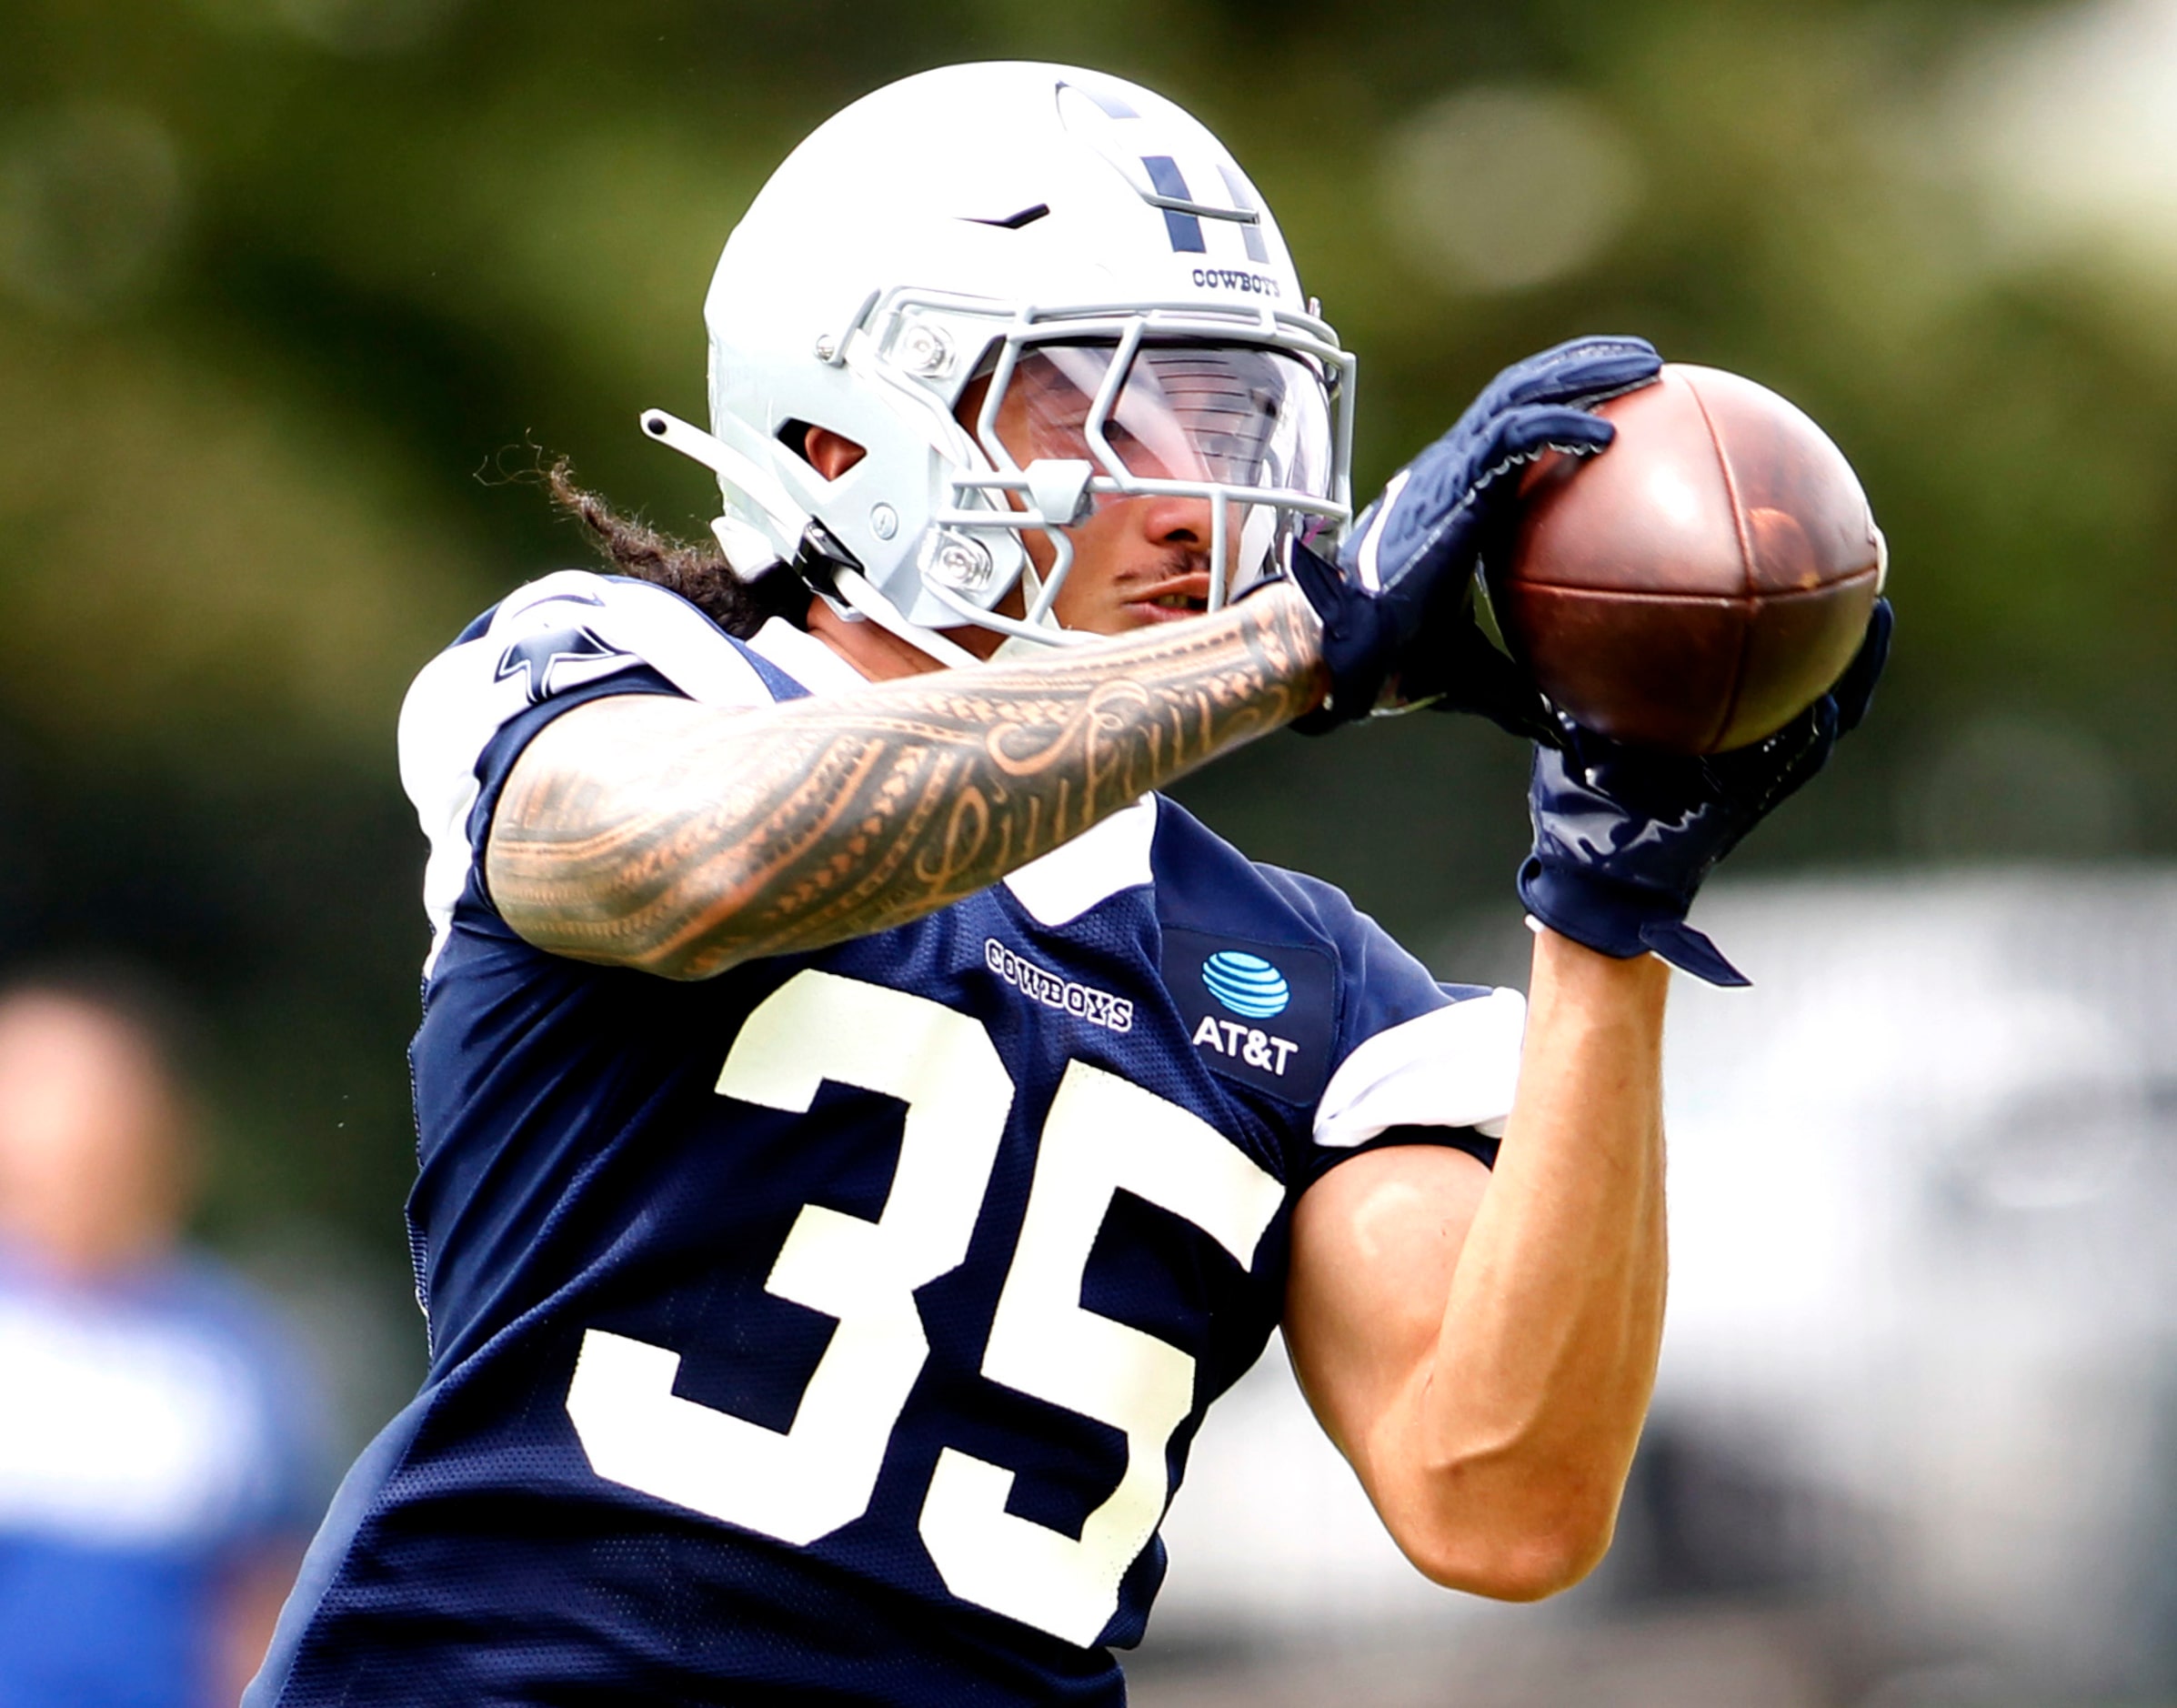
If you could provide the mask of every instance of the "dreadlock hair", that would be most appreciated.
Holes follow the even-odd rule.
[[[746,639],[775,614],[798,618],[808,596],[789,574],[767,574],[753,583],[743,579],[714,543],[688,543],[663,534],[644,522],[620,514],[602,497],[575,484],[570,459],[561,456],[542,474],[552,504],[582,529],[591,545],[618,573],[666,588],[697,606],[730,635]]]

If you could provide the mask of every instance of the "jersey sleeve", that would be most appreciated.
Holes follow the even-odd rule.
[[[472,886],[479,843],[505,777],[530,738],[553,718],[590,699],[630,692],[672,695],[722,708],[765,706],[799,692],[798,687],[677,595],[646,582],[569,570],[528,584],[478,618],[418,675],[404,703],[398,727],[401,778],[430,844],[424,899],[434,931],[434,962],[465,895],[481,896],[481,884]]]
[[[1331,887],[1281,872],[1283,882],[1302,891],[1317,922],[1330,939],[1338,955],[1341,990],[1335,1062],[1315,1109],[1302,1168],[1303,1185],[1353,1154],[1387,1144],[1425,1142],[1458,1147],[1490,1164],[1516,1087],[1525,1021],[1525,1000],[1517,990],[1439,983],[1421,963]]]

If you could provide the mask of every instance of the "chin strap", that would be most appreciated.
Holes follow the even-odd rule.
[[[838,598],[859,614],[910,646],[949,668],[980,663],[973,654],[941,634],[913,624],[858,571],[837,564],[831,567],[831,584]]]

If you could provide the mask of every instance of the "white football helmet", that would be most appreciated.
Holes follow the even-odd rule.
[[[709,293],[711,432],[650,410],[644,429],[715,470],[725,501],[714,531],[744,578],[788,563],[845,615],[860,614],[949,663],[971,659],[932,629],[972,622],[1025,640],[1067,642],[1050,609],[1073,553],[1063,531],[1109,497],[1179,492],[1209,501],[1209,604],[1221,604],[1282,564],[1286,541],[1309,517],[1335,529],[1349,518],[1352,360],[1305,297],[1279,227],[1229,154],[1200,123],[1154,93],[1097,72],[1032,63],[990,63],[935,69],[876,91],[819,126],[772,176],[727,243]],[[866,448],[854,467],[827,481],[803,456],[808,427],[827,427]],[[1047,575],[1036,575],[1022,536],[1043,529],[1054,546]],[[996,608],[1018,583],[1024,591],[1018,616]]]

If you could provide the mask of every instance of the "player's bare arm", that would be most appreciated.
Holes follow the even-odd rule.
[[[1315,618],[1292,588],[1272,588],[1226,612],[1023,663],[933,672],[834,698],[793,701],[761,712],[723,712],[658,696],[615,697],[557,718],[530,744],[510,775],[487,842],[487,878],[501,915],[530,943],[561,954],[687,979],[706,978],[754,957],[825,946],[915,919],[983,888],[1209,759],[1289,722],[1321,698],[1324,684]]]
[[[1464,669],[1446,686],[1464,705],[1538,737],[1530,806],[1537,839],[1519,887],[1539,928],[1520,1078],[1493,1174],[1460,1153],[1399,1146],[1356,1159],[1320,1180],[1297,1206],[1286,1323],[1296,1368],[1313,1404],[1406,1553],[1437,1582],[1500,1597],[1531,1600],[1577,1582],[1606,1551],[1655,1374],[1666,1273],[1660,1072],[1667,960],[1718,983],[1744,980],[1685,916],[1705,874],[1767,811],[1821,767],[1837,736],[1862,716],[1887,649],[1888,608],[1877,606],[1859,652],[1830,691],[1761,743],[1710,758],[1619,747],[1554,711],[1538,718],[1530,687],[1516,674]],[[1440,550],[1469,551],[1459,526],[1484,504],[1443,507],[1465,473],[1503,467],[1505,432],[1480,405],[1363,518],[1339,565],[1371,556],[1390,598]],[[1612,442],[1562,409],[1580,394],[1537,397],[1537,388],[1585,387],[1587,402],[1614,389],[1607,346],[1556,352],[1508,370],[1484,397],[1534,432],[1593,454]],[[1341,658],[1334,615],[1327,618],[1333,707],[1375,678],[1359,655]],[[1329,581],[1330,567],[1296,558],[1303,580]],[[1411,656],[1393,691],[1415,688]]]
[[[1439,1583],[1498,1598],[1532,1600],[1578,1582],[1604,1554],[1650,1392],[1662,1323],[1666,1269],[1660,1063],[1667,969],[1651,958],[1615,960],[1548,930],[1538,935],[1520,1088],[1493,1173],[1459,1150],[1402,1146],[1362,1156],[1329,1173],[1297,1207],[1285,1332],[1298,1374],[1324,1426],[1354,1467],[1391,1534],[1417,1566]]]

